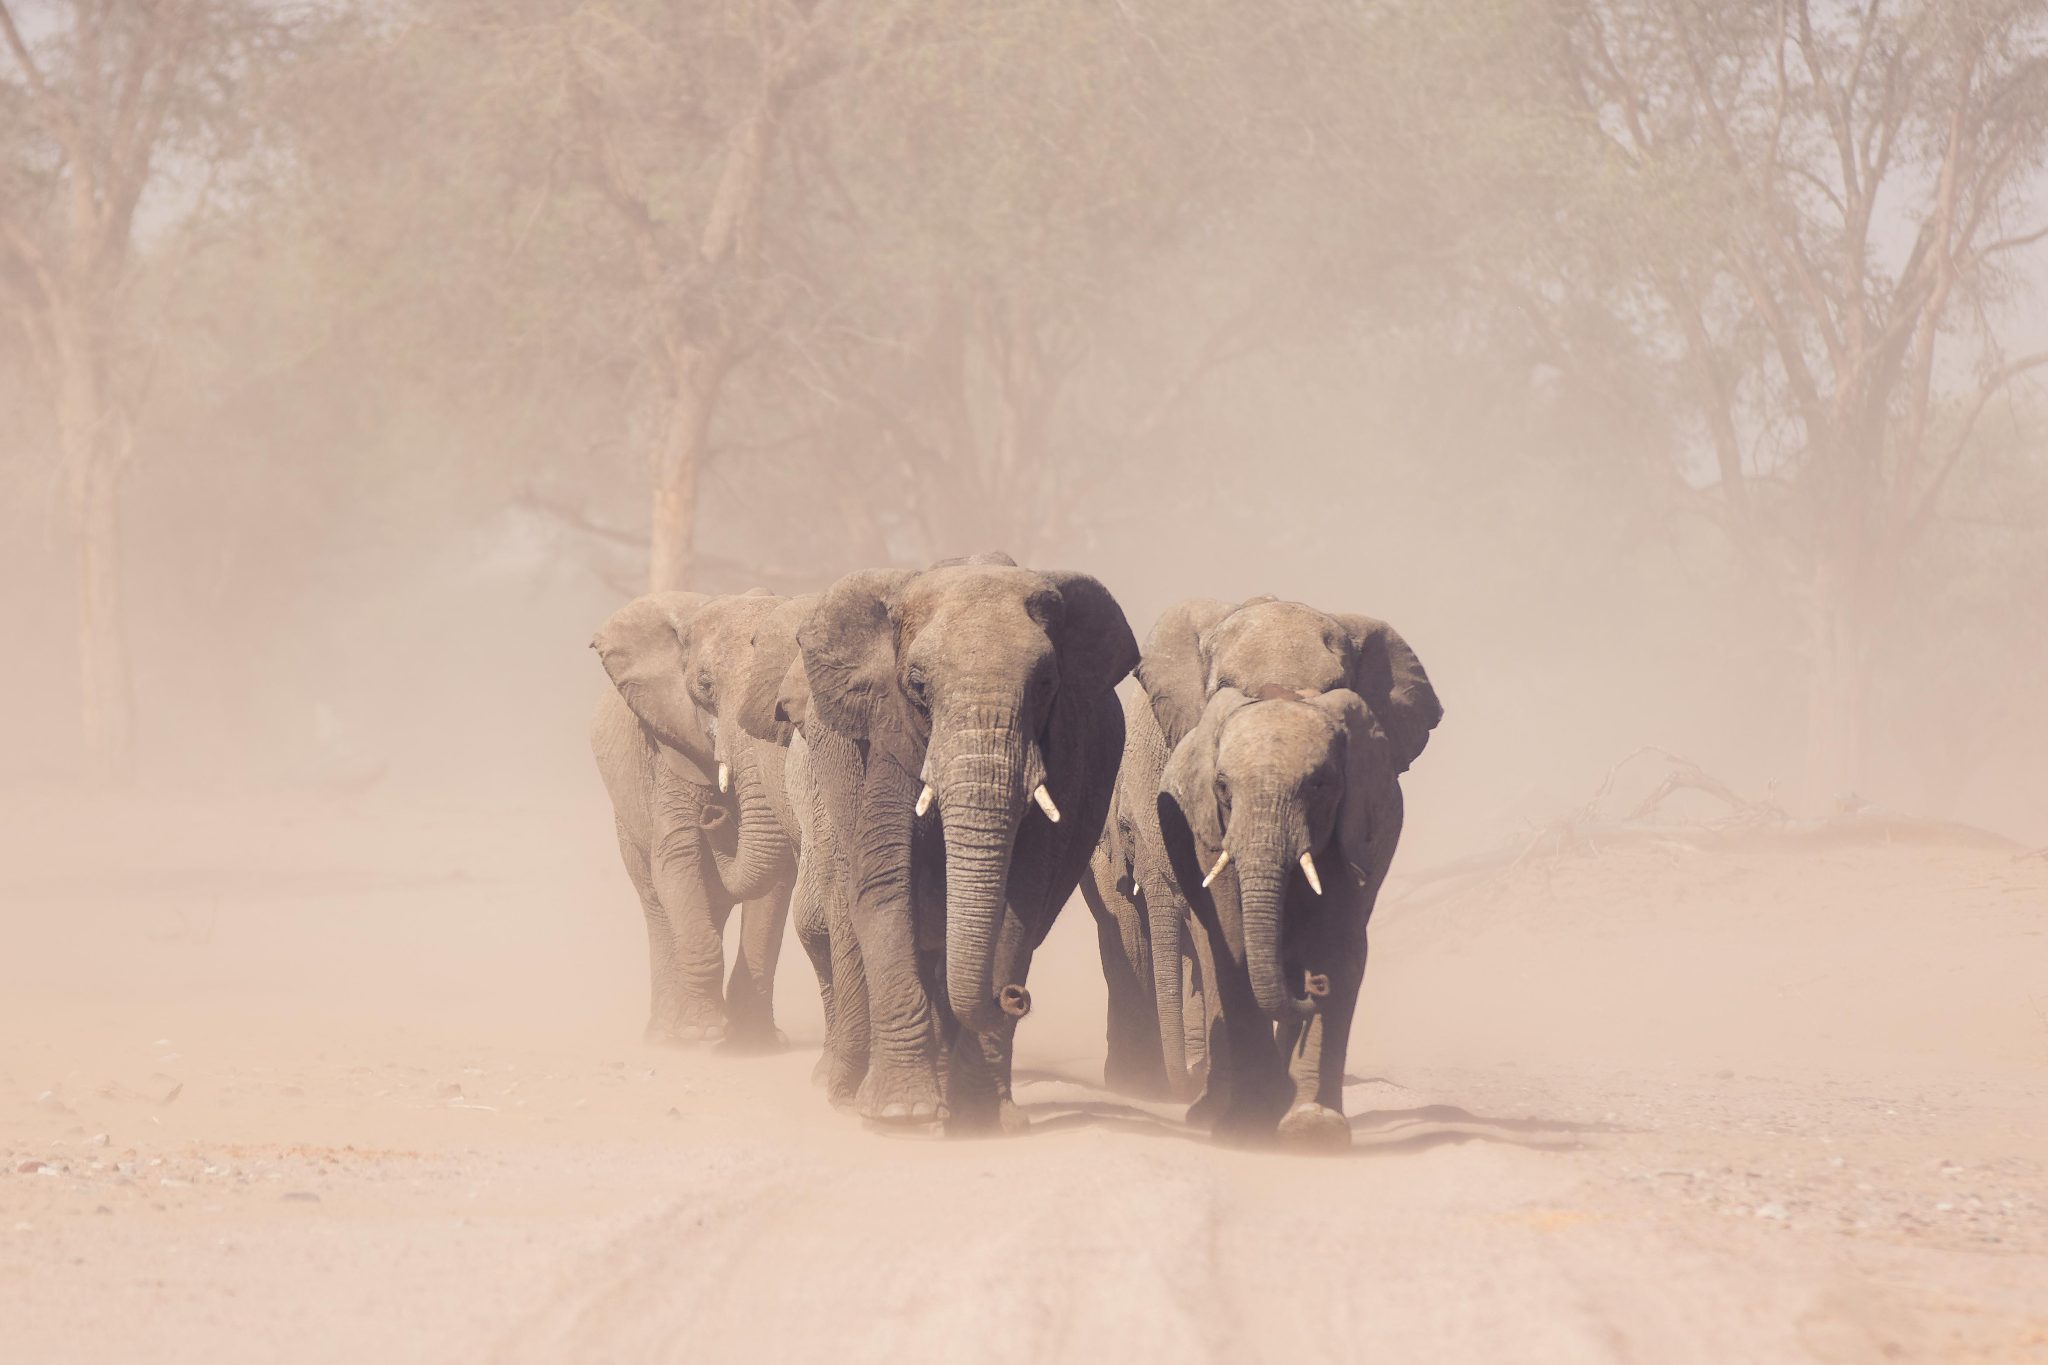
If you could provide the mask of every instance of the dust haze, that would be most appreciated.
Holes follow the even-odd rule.
[[[0,1326],[20,1361],[979,1359],[2048,1360],[2048,717],[2048,326],[2048,4],[1699,5],[1673,0],[1410,4],[688,2],[0,4]],[[1016,1053],[1024,1136],[968,1141],[892,1136],[830,1107],[809,1079],[825,1025],[809,961],[785,944],[774,1006],[789,1049],[759,1058],[647,1044],[648,944],[588,743],[599,622],[648,590],[818,592],[849,571],[991,551],[1101,579],[1140,640],[1176,601],[1267,594],[1391,621],[1425,662],[1447,712],[1412,771],[1350,1052],[1348,1157],[1323,1160],[1215,1144],[1173,1105],[1104,1087],[1104,972],[1078,895],[1038,954]]]

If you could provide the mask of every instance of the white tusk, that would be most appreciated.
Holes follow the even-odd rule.
[[[915,806],[915,815],[921,817],[925,815],[931,806],[935,790],[927,783],[922,788]]]
[[[1032,797],[1051,823],[1058,823],[1060,819],[1060,812],[1050,795],[1045,785],[1041,783],[1034,790]]]
[[[722,794],[729,793],[731,784],[730,779],[730,768],[727,762],[719,762],[717,770],[717,783],[718,791]]]
[[[1230,852],[1225,849],[1201,883],[1206,889],[1224,869],[1230,860]]]
[[[1312,891],[1319,896],[1323,894],[1323,889],[1311,854],[1305,851],[1300,857],[1300,867]]]

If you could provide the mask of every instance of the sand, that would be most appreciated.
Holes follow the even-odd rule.
[[[1383,904],[1353,1053],[1352,1152],[1325,1159],[1221,1150],[1182,1126],[1173,1107],[1132,1102],[1100,1088],[1103,993],[1086,909],[1072,905],[1041,958],[1020,1049],[1020,1097],[1035,1123],[1024,1138],[957,1142],[882,1136],[829,1109],[808,1082],[820,1026],[806,961],[788,944],[778,984],[790,1051],[760,1059],[642,1045],[644,942],[597,803],[487,809],[447,797],[142,794],[12,802],[0,839],[0,1352],[5,1361],[352,1362],[841,1360],[2048,1361],[2048,861],[2000,849],[1903,844],[1707,853],[1653,844],[1530,864],[1455,899]]]

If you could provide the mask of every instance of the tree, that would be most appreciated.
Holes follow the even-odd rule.
[[[119,774],[130,759],[133,720],[122,598],[121,495],[139,452],[139,422],[161,340],[139,295],[143,262],[174,278],[191,243],[174,230],[202,214],[224,169],[240,150],[241,100],[262,53],[281,31],[281,19],[206,0],[70,0],[41,9],[25,29],[11,0],[0,0],[0,35],[8,55],[0,70],[0,173],[0,298],[10,303],[48,392],[76,555],[83,738],[92,766],[103,775]],[[139,241],[138,220],[152,204],[173,227]]]
[[[596,293],[619,323],[610,340],[633,365],[641,406],[631,438],[645,450],[649,504],[648,586],[660,590],[693,583],[700,492],[716,422],[733,380],[784,323],[789,306],[788,236],[802,231],[804,205],[788,202],[777,176],[787,129],[805,95],[843,61],[846,24],[838,1],[732,0],[728,3],[595,5],[571,0],[536,0],[523,5],[448,6],[428,20],[443,36],[483,45],[496,63],[473,114],[514,200],[506,252],[524,254],[530,270],[554,274],[557,286]]]
[[[1861,778],[1871,672],[1909,566],[1957,472],[1976,450],[1979,418],[2016,379],[2048,363],[2048,352],[2012,356],[2002,343],[1999,310],[2017,296],[2024,250],[2048,238],[2048,217],[2026,215],[2048,143],[2048,7],[2037,0],[1914,0],[1838,5],[1801,0],[1560,0],[1553,29],[1566,138],[1587,149],[1568,223],[1591,247],[1576,263],[1607,278],[1588,291],[1553,273],[1529,295],[1558,354],[1569,354],[1562,306],[1605,297],[1609,318],[1677,377],[1698,438],[1672,446],[1673,466],[1759,572],[1794,595],[1807,620],[1807,786],[1817,801],[1851,789]]]

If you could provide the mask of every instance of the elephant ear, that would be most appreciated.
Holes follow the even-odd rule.
[[[945,558],[935,562],[931,567],[935,569],[962,566],[992,566],[1017,567],[1017,562],[1008,554],[1000,550],[982,552],[977,554]]]
[[[800,673],[797,634],[821,600],[822,594],[810,594],[785,600],[757,625],[753,634],[751,654],[741,683],[736,718],[742,730],[755,738],[786,746],[792,733],[791,722],[779,717],[777,704],[785,682],[794,667]]]
[[[1336,618],[1350,635],[1356,658],[1353,687],[1379,722],[1391,744],[1396,773],[1406,772],[1425,747],[1431,732],[1443,718],[1443,708],[1420,661],[1405,639],[1386,622],[1360,615],[1340,615]]]
[[[1159,619],[1148,638],[1137,668],[1137,677],[1146,694],[1169,751],[1175,748],[1201,718],[1208,694],[1208,660],[1204,641],[1209,632],[1238,607],[1215,599],[1187,599],[1169,608]]]
[[[1059,592],[1062,602],[1059,618],[1059,665],[1062,688],[1074,689],[1079,695],[1109,692],[1139,663],[1138,644],[1119,603],[1100,581],[1083,573],[1052,571],[1043,575]]]
[[[1224,688],[1208,701],[1195,725],[1170,752],[1161,779],[1160,809],[1164,815],[1170,803],[1179,819],[1183,821],[1201,849],[1216,849],[1223,844],[1224,823],[1215,792],[1218,753],[1222,729],[1230,718],[1251,700],[1234,688]]]
[[[847,575],[829,589],[796,634],[810,687],[812,715],[840,734],[859,740],[867,739],[879,711],[896,689],[896,632],[889,605],[895,593],[915,575],[911,570],[866,570]]]
[[[1337,831],[1342,856],[1353,873],[1375,890],[1389,863],[1401,829],[1403,808],[1394,742],[1366,701],[1353,691],[1341,689],[1318,695],[1309,702],[1334,716],[1344,736],[1345,754],[1343,773],[1344,793],[1338,814]]]
[[[694,616],[711,598],[703,594],[677,591],[648,594],[619,609],[600,626],[592,641],[606,672],[628,706],[647,728],[670,747],[701,753],[709,751],[700,714],[685,685],[685,635]]]

